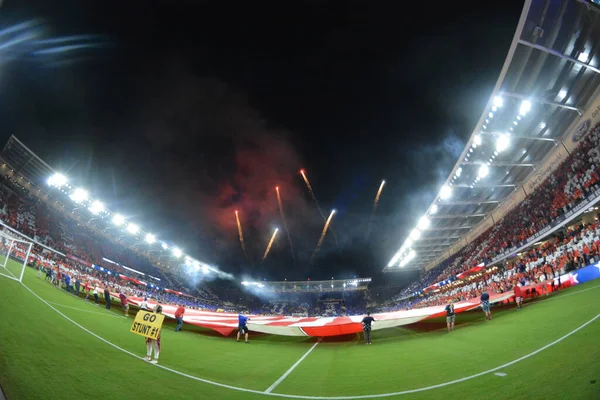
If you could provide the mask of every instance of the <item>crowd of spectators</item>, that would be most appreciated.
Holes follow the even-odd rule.
[[[411,297],[413,293],[421,291],[430,285],[453,277],[481,263],[489,263],[494,257],[508,249],[523,245],[527,239],[548,226],[556,219],[575,207],[584,199],[600,187],[600,124],[592,128],[573,153],[562,162],[557,169],[522,202],[513,209],[502,219],[449,259],[427,272],[423,278],[402,291],[395,298],[399,300]]]

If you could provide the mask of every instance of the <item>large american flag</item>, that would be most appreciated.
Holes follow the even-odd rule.
[[[247,325],[251,331],[277,335],[294,336],[334,336],[357,333],[362,331],[362,315],[334,317],[306,317],[247,315],[250,319]],[[383,313],[373,315],[377,322],[373,324],[373,330],[382,329],[410,324],[445,315],[445,305],[424,308]],[[213,312],[190,309],[186,309],[184,316],[184,322],[217,331],[226,336],[238,328],[238,314]],[[455,303],[455,313],[466,311],[479,307],[480,302],[479,298],[474,298],[469,300]],[[490,303],[497,303],[514,296],[513,291],[502,294],[490,294]],[[163,314],[174,319],[174,314],[177,307],[170,305],[163,305]],[[143,299],[129,296],[128,301],[133,304],[139,306]],[[157,302],[148,301],[150,306],[155,307]]]

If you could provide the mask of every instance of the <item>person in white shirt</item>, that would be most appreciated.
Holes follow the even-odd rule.
[[[148,311],[152,311],[149,307],[148,303],[147,298],[144,298],[142,302],[140,304],[140,309],[143,310]]]

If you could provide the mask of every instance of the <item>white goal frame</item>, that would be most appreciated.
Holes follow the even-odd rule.
[[[17,238],[9,234],[5,231],[0,231],[0,251],[5,257],[0,269],[0,275],[17,281],[22,282],[24,273],[33,245],[33,243],[29,241]],[[20,272],[18,277],[7,269],[7,265],[10,259],[22,263]],[[22,259],[20,254],[24,254],[24,259]]]

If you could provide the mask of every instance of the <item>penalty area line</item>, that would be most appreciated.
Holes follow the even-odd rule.
[[[320,338],[298,361],[294,364],[276,381],[267,389],[266,388],[265,393],[270,393],[284,380],[285,380],[290,373],[309,355],[320,342],[322,338]]]

